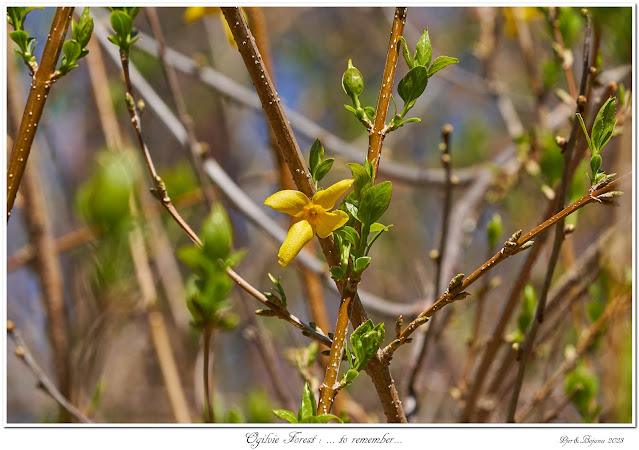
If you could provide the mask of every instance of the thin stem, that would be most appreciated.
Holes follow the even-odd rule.
[[[153,345],[156,355],[173,414],[177,423],[187,423],[191,422],[188,406],[180,378],[175,358],[167,332],[164,317],[157,310],[157,292],[155,286],[142,231],[139,225],[135,225],[128,234],[131,255],[134,265],[136,278],[139,286]],[[132,212],[137,213],[132,195],[130,201]]]
[[[45,392],[66,410],[73,417],[80,423],[94,423],[67,400],[60,392],[55,385],[42,369],[33,357],[19,330],[15,325],[13,321],[7,320],[7,332],[9,336],[13,341],[15,346],[15,353],[18,358],[22,360],[35,376],[38,382],[38,387],[42,388]]]
[[[318,406],[318,414],[326,414],[330,413],[332,405],[339,389],[338,377],[341,363],[344,354],[346,338],[351,306],[357,289],[357,283],[348,278],[344,288],[344,293],[340,304],[333,342],[330,352],[329,361],[326,370],[324,381],[319,390],[320,394]]]
[[[56,11],[39,66],[36,71],[31,84],[28,98],[18,132],[8,164],[7,177],[7,221],[9,220],[19,186],[21,182],[33,142],[44,108],[50,89],[55,80],[53,76],[74,8],[70,7],[59,7]]]
[[[578,362],[591,347],[601,332],[604,326],[610,321],[611,317],[622,309],[630,304],[631,296],[625,295],[613,299],[607,306],[602,314],[589,328],[577,346],[573,355],[565,361],[534,395],[533,400],[526,410],[517,415],[517,422],[521,422],[527,418],[541,402],[549,396],[554,386],[570,371],[575,368]]]
[[[439,245],[435,259],[436,267],[433,284],[435,297],[433,303],[437,300],[437,296],[440,290],[440,285],[442,274],[442,259],[445,252],[448,241],[448,235],[452,201],[452,170],[450,146],[450,135],[452,132],[452,126],[449,124],[443,126],[441,135],[442,141],[440,147],[441,155],[440,160],[446,175],[446,182],[444,194],[442,213],[442,221]],[[408,383],[408,395],[412,396],[416,406],[411,415],[416,413],[419,408],[419,404],[416,389],[416,384],[417,376],[426,357],[431,339],[435,329],[433,321],[430,326],[421,344],[421,348],[416,361],[412,366]]]
[[[168,64],[166,59],[166,46],[157,11],[155,7],[147,7],[145,10],[159,48],[158,55],[159,59],[167,80],[170,93],[176,108],[179,119],[187,133],[188,146],[191,164],[195,172],[200,184],[204,189],[204,193],[207,204],[210,208],[214,200],[211,190],[207,189],[210,184],[202,166],[202,153],[201,146],[196,136],[193,124],[193,121],[188,113],[179,83],[176,71],[173,66]]]
[[[369,134],[369,145],[367,157],[369,162],[373,162],[373,182],[376,177],[380,161],[383,142],[385,135],[383,131],[386,126],[386,117],[392,91],[399,52],[398,40],[402,34],[404,25],[406,18],[406,7],[396,7],[395,12],[382,80],[382,84],[378,100],[375,120],[372,131]]]
[[[261,109],[261,104],[256,93],[209,67],[200,67],[192,58],[167,47],[167,62],[179,71],[193,76],[220,94],[236,103],[255,110]],[[287,108],[286,113],[291,125],[298,133],[307,138],[313,140],[320,136],[325,149],[352,161],[360,158],[360,150],[357,146],[342,139],[296,111]],[[441,187],[444,183],[444,172],[439,169],[425,169],[411,166],[394,161],[387,160],[379,169],[379,173],[391,180],[424,187]],[[472,183],[475,177],[481,172],[489,170],[490,163],[483,165],[455,170],[454,175],[459,182],[454,187],[462,187]],[[136,43],[136,47],[150,54],[157,55],[159,51],[157,42],[149,36],[141,32],[142,40]],[[478,93],[473,89],[474,94]]]
[[[139,147],[142,152],[154,185],[154,195],[161,203],[175,221],[186,233],[189,238],[196,244],[201,246],[201,242],[198,236],[181,216],[174,206],[169,196],[165,185],[162,179],[157,173],[149,150],[142,133],[141,124],[132,92],[132,87],[129,70],[129,60],[127,52],[120,51],[120,58],[125,80],[127,109],[129,113],[136,135],[138,141]]]
[[[239,8],[221,8],[231,30],[243,60],[255,87],[268,121],[276,136],[281,150],[298,189],[310,198],[315,192],[315,187],[307,170],[306,165],[271,80],[265,67],[254,39]],[[377,356],[370,361],[366,369],[374,383],[385,413],[390,422],[406,421],[394,384],[387,365],[378,360]],[[339,263],[339,256],[332,237],[325,239],[320,239],[320,244],[327,261],[331,267]],[[355,328],[365,321],[367,316],[356,294],[353,299],[353,307],[351,319]]]
[[[314,329],[309,325],[301,321],[295,316],[290,313],[287,309],[278,304],[276,304],[267,299],[263,294],[251,285],[238,274],[230,268],[226,268],[226,273],[245,291],[269,309],[273,315],[286,321],[302,331],[304,335],[328,347],[332,346],[332,341],[319,330]]]
[[[516,409],[524,377],[525,371],[539,326],[544,318],[545,306],[552,279],[559,255],[565,236],[563,228],[564,222],[562,217],[557,223],[554,242],[544,282],[535,314],[535,320],[525,339],[523,353],[520,363],[514,388],[511,399],[507,417],[508,422],[514,422]],[[564,204],[568,188],[572,177],[570,173],[573,154],[579,136],[577,121],[573,121],[570,138],[563,152],[564,162],[560,184],[557,193],[558,202],[557,209],[561,208]],[[587,80],[590,72],[590,51],[592,35],[592,27],[590,15],[586,13],[587,25],[584,43],[582,76],[580,88],[580,97],[577,101],[577,110],[582,113],[586,102],[579,102],[586,93]]]
[[[204,328],[202,335],[203,337],[203,379],[204,393],[206,408],[206,414],[205,421],[208,423],[213,423],[215,422],[213,406],[211,395],[209,369],[210,364],[209,360],[211,341],[213,330],[209,325]]]
[[[25,169],[22,193],[25,201],[24,215],[30,242],[32,243],[36,260],[35,269],[40,282],[42,303],[45,311],[46,329],[53,357],[52,357],[58,384],[63,395],[73,401],[70,354],[69,319],[65,305],[63,273],[53,234],[53,225],[48,211],[47,200],[40,177],[38,161],[39,157],[37,149],[30,166]],[[18,82],[16,64],[11,61],[8,65],[8,86],[12,94],[9,98],[10,113],[17,124],[22,112],[20,105],[24,104],[24,91]],[[69,420],[66,409],[60,408],[60,421],[65,422]]]
[[[388,345],[383,352],[383,360],[390,360],[397,348],[404,344],[409,337],[417,328],[425,323],[439,310],[445,306],[459,299],[458,295],[480,278],[510,256],[521,251],[521,246],[559,222],[569,215],[580,209],[589,203],[602,201],[600,196],[613,190],[630,174],[626,174],[598,190],[590,191],[581,198],[516,240],[511,250],[504,247],[489,260],[464,279],[454,289],[448,290],[430,307],[422,313],[401,332],[400,336]]]
[[[575,100],[579,94],[578,93],[573,74],[571,57],[570,59],[565,56],[566,48],[559,26],[559,21],[560,7],[550,7],[549,12],[548,19],[552,28],[554,38],[557,45],[557,54],[562,63],[568,86],[569,95]]]

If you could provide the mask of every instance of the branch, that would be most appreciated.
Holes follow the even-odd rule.
[[[452,202],[452,190],[450,141],[450,135],[452,132],[452,125],[447,124],[442,127],[442,142],[440,146],[441,155],[440,160],[446,174],[447,179],[443,203],[442,214],[442,221],[439,247],[434,256],[436,267],[434,278],[434,296],[440,291],[440,286],[442,271],[442,260],[448,241],[449,224]],[[424,338],[421,342],[421,348],[418,356],[415,362],[412,366],[408,383],[408,395],[412,397],[415,405],[415,407],[409,415],[415,414],[419,407],[415,385],[418,373],[426,357],[430,340],[434,332],[433,322],[431,324]],[[435,297],[434,302],[438,299]]]
[[[270,126],[274,130],[281,150],[298,189],[310,198],[315,192],[315,188],[307,171],[305,162],[302,156],[285,113],[280,104],[279,97],[266,70],[252,35],[239,8],[221,8],[232,32],[238,48],[253,82]],[[366,369],[367,373],[371,376],[388,420],[394,422],[406,420],[391,376],[387,366],[381,363],[376,355],[369,363]],[[327,261],[331,267],[339,263],[339,256],[334,244],[332,237],[319,240]],[[353,313],[351,319],[355,327],[364,322],[367,316],[357,296],[353,300]]]
[[[74,7],[59,7],[56,11],[39,66],[35,73],[22,119],[14,144],[10,159],[8,163],[7,178],[7,222],[10,217],[20,183],[22,179],[36,131],[43,112],[45,103],[54,80],[53,76]]]
[[[517,423],[521,422],[529,416],[535,408],[549,396],[553,388],[561,378],[574,368],[579,360],[592,345],[604,327],[609,321],[613,315],[620,311],[629,304],[632,297],[628,295],[615,298],[608,304],[605,310],[602,314],[588,329],[584,337],[579,343],[574,354],[567,359],[544,384],[537,392],[528,408],[523,412],[517,415]]]
[[[382,78],[382,84],[378,100],[375,120],[372,131],[369,134],[369,145],[367,157],[369,162],[373,163],[373,183],[376,177],[381,157],[382,146],[385,135],[384,131],[386,124],[386,117],[394,83],[395,73],[399,52],[398,44],[399,38],[402,34],[404,25],[406,18],[406,7],[396,7],[395,12],[383,75]]]
[[[19,330],[15,325],[13,321],[7,320],[7,332],[9,336],[13,341],[15,346],[15,355],[29,368],[36,378],[38,382],[38,387],[40,387],[72,416],[81,423],[94,423],[67,400],[59,391],[51,380],[40,367],[33,357],[22,336]]]
[[[539,326],[543,320],[546,302],[552,279],[563,241],[565,237],[563,226],[563,218],[557,224],[553,246],[544,282],[537,307],[534,323],[528,333],[524,342],[523,356],[520,362],[519,369],[508,412],[507,421],[514,422],[516,409],[526,367]],[[572,178],[571,165],[574,149],[577,143],[579,134],[577,121],[573,121],[570,137],[563,151],[564,161],[561,180],[557,193],[558,202],[557,209],[561,208],[564,204],[569,185]],[[588,76],[590,72],[590,50],[592,35],[591,16],[586,12],[587,25],[583,50],[583,64],[579,98],[577,100],[577,110],[582,113],[587,102],[585,98]]]
[[[209,67],[201,67],[190,58],[168,47],[166,57],[168,63],[181,72],[198,77],[200,81],[213,89],[221,95],[227,97],[233,101],[252,109],[259,110],[261,106],[258,96],[252,91],[213,69]],[[292,127],[305,137],[312,140],[319,138],[326,149],[351,161],[359,159],[361,150],[357,146],[343,140],[301,114],[289,108],[284,109]],[[443,171],[439,169],[425,169],[387,160],[379,170],[380,174],[391,180],[418,186],[431,187],[443,186],[445,180]],[[453,176],[459,181],[456,187],[468,186],[479,173],[489,169],[490,163],[484,167],[473,167],[454,170]],[[141,32],[142,39],[135,46],[153,55],[158,55],[158,44],[153,38]]]
[[[476,270],[466,278],[452,282],[449,288],[433,305],[423,312],[401,332],[399,336],[383,350],[382,360],[389,362],[397,348],[406,343],[407,339],[417,328],[425,323],[439,310],[448,304],[464,298],[468,294],[463,291],[497,265],[509,257],[523,250],[522,246],[538,235],[546,231],[569,215],[590,203],[603,201],[606,197],[601,196],[612,191],[630,174],[627,174],[597,190],[591,190],[581,198],[532,230],[519,238],[512,241]]]

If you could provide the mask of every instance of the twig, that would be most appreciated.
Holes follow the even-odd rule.
[[[347,331],[352,303],[357,291],[357,282],[347,278],[344,288],[344,292],[341,299],[333,341],[330,352],[329,361],[326,367],[325,377],[323,382],[319,389],[320,396],[318,406],[318,414],[326,414],[330,413],[335,397],[340,389],[340,385],[337,380],[340,368],[340,364],[344,355]]]
[[[532,90],[538,103],[541,101],[543,94],[543,86],[537,71],[538,59],[535,52],[531,33],[527,23],[518,13],[519,8],[512,7],[511,9],[512,15],[516,23],[517,35],[518,41],[524,61],[524,63]]]
[[[178,423],[189,423],[191,420],[188,407],[174,356],[166,329],[163,316],[157,310],[157,295],[150,266],[148,260],[148,256],[141,230],[139,226],[135,226],[129,233],[130,250],[135,270],[136,277],[141,291],[141,295],[151,333],[152,340],[174,417]],[[134,206],[132,199],[130,204]]]
[[[37,152],[32,159],[32,163],[24,172],[24,180],[22,193],[25,200],[24,214],[30,240],[33,246],[36,257],[36,269],[41,287],[41,294],[45,312],[47,332],[52,351],[57,380],[62,395],[72,400],[72,376],[70,359],[69,320],[65,304],[63,274],[53,234],[53,227],[48,213],[46,197],[39,177],[38,156]],[[11,61],[7,67],[9,74],[8,84],[11,94],[9,104],[12,116],[16,119],[16,124],[21,114],[20,105],[24,104],[24,93],[17,81],[15,64]],[[65,410],[61,409],[60,420],[64,422],[68,421],[68,416]]]
[[[154,196],[158,199],[174,220],[185,232],[190,239],[201,247],[201,242],[198,236],[181,216],[174,206],[169,196],[165,185],[162,179],[158,174],[156,170],[149,150],[142,133],[141,122],[138,113],[138,108],[135,103],[132,91],[132,86],[129,69],[129,59],[128,52],[120,51],[120,59],[125,81],[126,93],[125,97],[128,110],[137,139],[139,147],[143,154],[144,159],[153,182],[154,188]]]
[[[304,161],[283,109],[280,104],[279,98],[265,69],[255,42],[239,8],[221,8],[232,32],[238,48],[257,91],[268,121],[275,132],[281,150],[298,189],[310,198],[315,192],[315,188],[310,176],[306,170]],[[366,368],[366,372],[371,376],[385,413],[389,422],[406,421],[398,395],[387,365],[382,363],[377,356],[371,360]],[[319,240],[324,254],[331,267],[338,264],[339,256],[334,244],[332,237]],[[358,326],[365,321],[367,316],[357,295],[353,299],[353,310],[351,318],[354,326]]]
[[[325,301],[322,290],[320,277],[321,275],[304,266],[300,266],[300,270],[307,299],[312,318],[319,327],[326,330],[330,329],[330,325]],[[266,69],[273,80],[274,74],[272,66],[271,54],[265,17],[261,7],[251,7],[245,9],[248,12],[256,42]],[[291,174],[281,152],[277,147],[277,139],[272,128],[269,126],[269,134],[271,146],[274,155],[277,162],[280,189],[295,189]],[[311,253],[314,253],[312,243],[303,251]],[[321,358],[324,363],[327,361],[322,354]]]
[[[450,145],[450,135],[452,132],[452,126],[448,124],[442,127],[442,142],[440,146],[441,155],[440,159],[446,175],[446,186],[444,196],[442,212],[442,221],[439,246],[437,253],[434,258],[436,266],[434,281],[434,295],[437,296],[440,291],[440,284],[442,272],[442,256],[445,252],[448,241],[449,224],[452,202],[451,158]],[[416,360],[412,365],[408,380],[408,395],[412,397],[415,407],[411,413],[407,414],[408,419],[419,410],[419,403],[415,385],[418,373],[426,357],[429,345],[434,329],[434,318],[421,343],[421,348],[418,356]],[[436,296],[433,301],[437,300]]]
[[[383,350],[383,361],[389,362],[397,348],[404,344],[413,332],[420,326],[427,322],[433,314],[448,304],[466,297],[464,290],[501,262],[522,250],[522,246],[538,235],[546,231],[569,215],[590,203],[601,201],[600,196],[613,190],[618,186],[623,179],[631,174],[627,174],[595,191],[590,191],[578,200],[532,230],[507,245],[470,275],[462,280],[461,277],[452,282],[448,290],[430,307],[422,313],[402,331],[400,335]]]
[[[74,7],[59,7],[56,11],[39,66],[34,75],[21,123],[14,144],[10,159],[8,163],[7,178],[7,221],[9,220],[19,186],[21,182],[38,125],[42,116],[45,103],[52,85],[55,81],[53,76],[71,18]]]
[[[559,26],[559,21],[560,7],[552,7],[549,9],[548,20],[552,28],[553,34],[557,48],[555,49],[562,64],[566,78],[569,93],[572,98],[576,100],[577,96],[579,95],[575,83],[572,67],[572,58],[567,58],[566,53],[569,49],[566,49],[562,35]]]
[[[16,356],[25,363],[37,379],[38,385],[42,389],[80,423],[94,423],[67,400],[59,391],[51,380],[40,367],[33,357],[19,330],[15,325],[13,321],[7,320],[7,332],[14,342]]]
[[[192,120],[187,111],[182,93],[174,67],[168,64],[166,59],[166,46],[157,11],[155,7],[147,7],[145,10],[154,35],[158,45],[158,57],[168,82],[168,86],[180,121],[186,130],[188,146],[191,164],[198,178],[199,183],[204,189],[204,193],[207,204],[210,208],[214,200],[212,193],[207,187],[210,185],[202,166],[202,151],[201,146],[196,136]]]
[[[630,303],[631,298],[630,294],[613,299],[607,306],[605,310],[602,314],[588,329],[585,336],[579,343],[573,355],[565,361],[534,395],[533,400],[526,410],[517,415],[517,422],[521,422],[526,419],[539,404],[551,394],[553,388],[562,377],[576,366],[577,363],[584,354],[591,346],[611,317]]]
[[[254,310],[249,305],[244,293],[241,291],[241,304],[244,308],[249,323],[245,326],[242,335],[257,347],[257,352],[263,360],[266,371],[272,383],[279,400],[287,409],[292,410],[294,407],[294,403],[289,392],[285,386],[284,379],[281,375],[278,365],[278,360],[272,339],[270,337],[261,326],[259,322],[255,320]]]
[[[544,282],[537,307],[533,324],[525,339],[522,358],[520,362],[519,369],[508,412],[507,421],[514,422],[516,409],[526,367],[539,326],[543,320],[546,302],[552,278],[562,244],[565,238],[562,219],[557,223],[554,242]],[[560,184],[556,194],[558,201],[558,209],[563,206],[571,177],[569,173],[574,149],[578,139],[578,124],[574,120],[569,141],[563,150],[564,162]],[[590,15],[586,13],[587,25],[584,43],[582,76],[580,88],[580,99],[585,95],[588,76],[590,72],[590,50],[592,35],[592,31]],[[577,108],[579,112],[583,112],[582,106],[586,102],[581,102],[577,99]]]
[[[204,328],[202,335],[203,337],[203,377],[204,393],[206,409],[206,416],[205,421],[208,423],[215,423],[215,418],[211,394],[212,386],[215,386],[211,380],[212,370],[209,369],[213,362],[209,360],[211,356],[211,340],[214,339],[214,331],[209,325]]]
[[[181,72],[195,76],[218,93],[236,102],[252,109],[261,109],[261,105],[258,97],[254,92],[209,67],[200,67],[190,58],[170,48],[167,48],[167,62]],[[349,160],[359,160],[361,150],[356,146],[340,138],[299,113],[289,108],[285,108],[287,117],[293,127],[302,135],[311,140],[319,138],[326,149]],[[379,169],[379,173],[389,179],[414,185],[428,187],[442,186],[444,182],[444,172],[439,169],[426,169],[410,166],[390,160],[386,160],[384,165]],[[458,187],[468,186],[479,173],[488,169],[482,167],[456,169],[453,174],[458,180]],[[143,39],[135,45],[141,49],[155,56],[158,52],[158,45],[154,39],[144,33],[140,33]]]
[[[314,329],[309,325],[301,321],[293,315],[285,308],[268,300],[265,296],[246,281],[238,274],[227,267],[226,272],[241,288],[269,309],[273,313],[267,315],[274,315],[279,318],[284,320],[302,331],[304,335],[328,347],[332,345],[331,339],[324,334],[321,330]]]
[[[399,52],[398,44],[399,38],[402,34],[404,25],[406,18],[406,7],[397,7],[395,11],[385,65],[382,80],[382,84],[378,100],[375,120],[372,131],[369,134],[369,145],[367,157],[368,161],[373,163],[373,182],[376,177],[380,161],[383,142],[385,135],[384,131],[386,124],[386,117],[394,82],[395,73]]]

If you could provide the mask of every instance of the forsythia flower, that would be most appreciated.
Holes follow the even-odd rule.
[[[231,31],[219,7],[187,7],[184,14],[183,18],[186,23],[192,23],[203,18],[204,16],[212,14],[219,14],[222,23],[225,28],[225,31],[230,44],[235,47],[235,42]],[[245,19],[248,21],[246,14],[243,9],[241,9]]]
[[[342,195],[352,186],[354,180],[342,180],[324,190],[318,191],[311,200],[301,192],[293,190],[284,190],[277,192],[266,199],[264,205],[269,206],[276,210],[293,216],[295,221],[289,230],[287,236],[278,253],[278,259],[281,266],[286,266],[312,238],[315,233],[321,238],[326,238],[348,221],[348,215],[343,211],[337,210],[332,212],[328,212]]]

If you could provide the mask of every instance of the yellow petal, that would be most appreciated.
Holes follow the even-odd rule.
[[[350,188],[354,180],[350,179],[340,181],[325,189],[318,192],[313,196],[312,203],[322,206],[326,210],[330,210],[341,196]]]
[[[200,19],[206,15],[211,13],[215,8],[207,7],[187,7],[184,16],[184,21],[187,23],[191,23],[196,21]]]
[[[278,211],[294,216],[302,212],[303,208],[310,203],[308,197],[301,192],[294,190],[283,190],[273,194],[265,200],[264,205],[269,206]]]
[[[279,263],[283,266],[288,265],[293,258],[297,255],[307,242],[308,243],[312,238],[314,233],[310,224],[306,220],[301,220],[292,225],[289,230],[286,238],[279,251],[278,256]]]
[[[344,211],[339,210],[323,214],[321,219],[318,223],[316,227],[316,232],[320,238],[325,238],[329,236],[333,231],[341,227],[348,221],[349,217]]]

